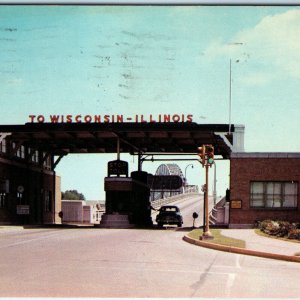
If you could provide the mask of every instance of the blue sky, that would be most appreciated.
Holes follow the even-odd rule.
[[[229,61],[232,60],[232,123],[245,125],[245,151],[299,152],[300,142],[298,135],[299,122],[300,66],[300,8],[291,6],[102,6],[34,6],[0,6],[0,78],[1,124],[23,124],[29,121],[29,115],[71,114],[143,114],[176,113],[193,114],[193,120],[199,124],[229,123]],[[106,174],[106,162],[116,156],[90,155],[69,155],[62,160],[56,170],[62,177],[62,190],[77,188],[91,199],[103,198],[103,178]],[[218,193],[223,193],[228,183],[228,164],[221,161],[218,165]],[[188,168],[188,180],[194,184],[202,184],[204,174],[197,163],[194,168]],[[154,172],[159,164],[145,163],[145,169]],[[133,171],[137,162],[131,157],[124,155]],[[183,170],[188,163],[179,163]]]

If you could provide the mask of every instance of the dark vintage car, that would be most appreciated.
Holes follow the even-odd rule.
[[[156,217],[156,221],[159,227],[161,227],[165,224],[172,225],[176,225],[179,227],[181,227],[183,223],[183,221],[182,216],[178,207],[173,205],[165,205],[167,206],[162,206],[159,210],[159,212],[157,216]]]

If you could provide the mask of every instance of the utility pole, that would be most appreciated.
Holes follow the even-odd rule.
[[[231,134],[231,113],[232,97],[232,61],[230,58],[230,64],[229,81],[229,134]]]
[[[209,185],[208,181],[209,179],[208,177],[209,171],[208,172],[209,166],[210,165],[206,164],[205,167],[206,188],[205,197],[205,218],[206,222],[205,223],[205,229],[203,235],[204,236],[212,236],[209,229],[209,215],[208,198],[208,191]]]

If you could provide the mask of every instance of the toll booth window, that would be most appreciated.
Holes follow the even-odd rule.
[[[251,207],[256,208],[293,208],[297,207],[298,191],[298,182],[251,182],[251,188],[250,203]]]

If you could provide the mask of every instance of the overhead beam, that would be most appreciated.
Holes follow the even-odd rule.
[[[226,134],[222,132],[215,132],[215,135],[217,135],[221,137],[225,143],[230,149],[232,152],[233,146],[230,142],[226,136]]]
[[[8,136],[12,134],[13,133],[5,132],[1,132],[0,135],[0,143]]]
[[[61,154],[56,160],[53,165],[53,170],[54,170],[60,161],[66,154]]]
[[[134,145],[129,142],[123,137],[122,136],[120,133],[112,132],[119,140],[128,145],[133,149],[139,152],[143,152],[143,151]]]

